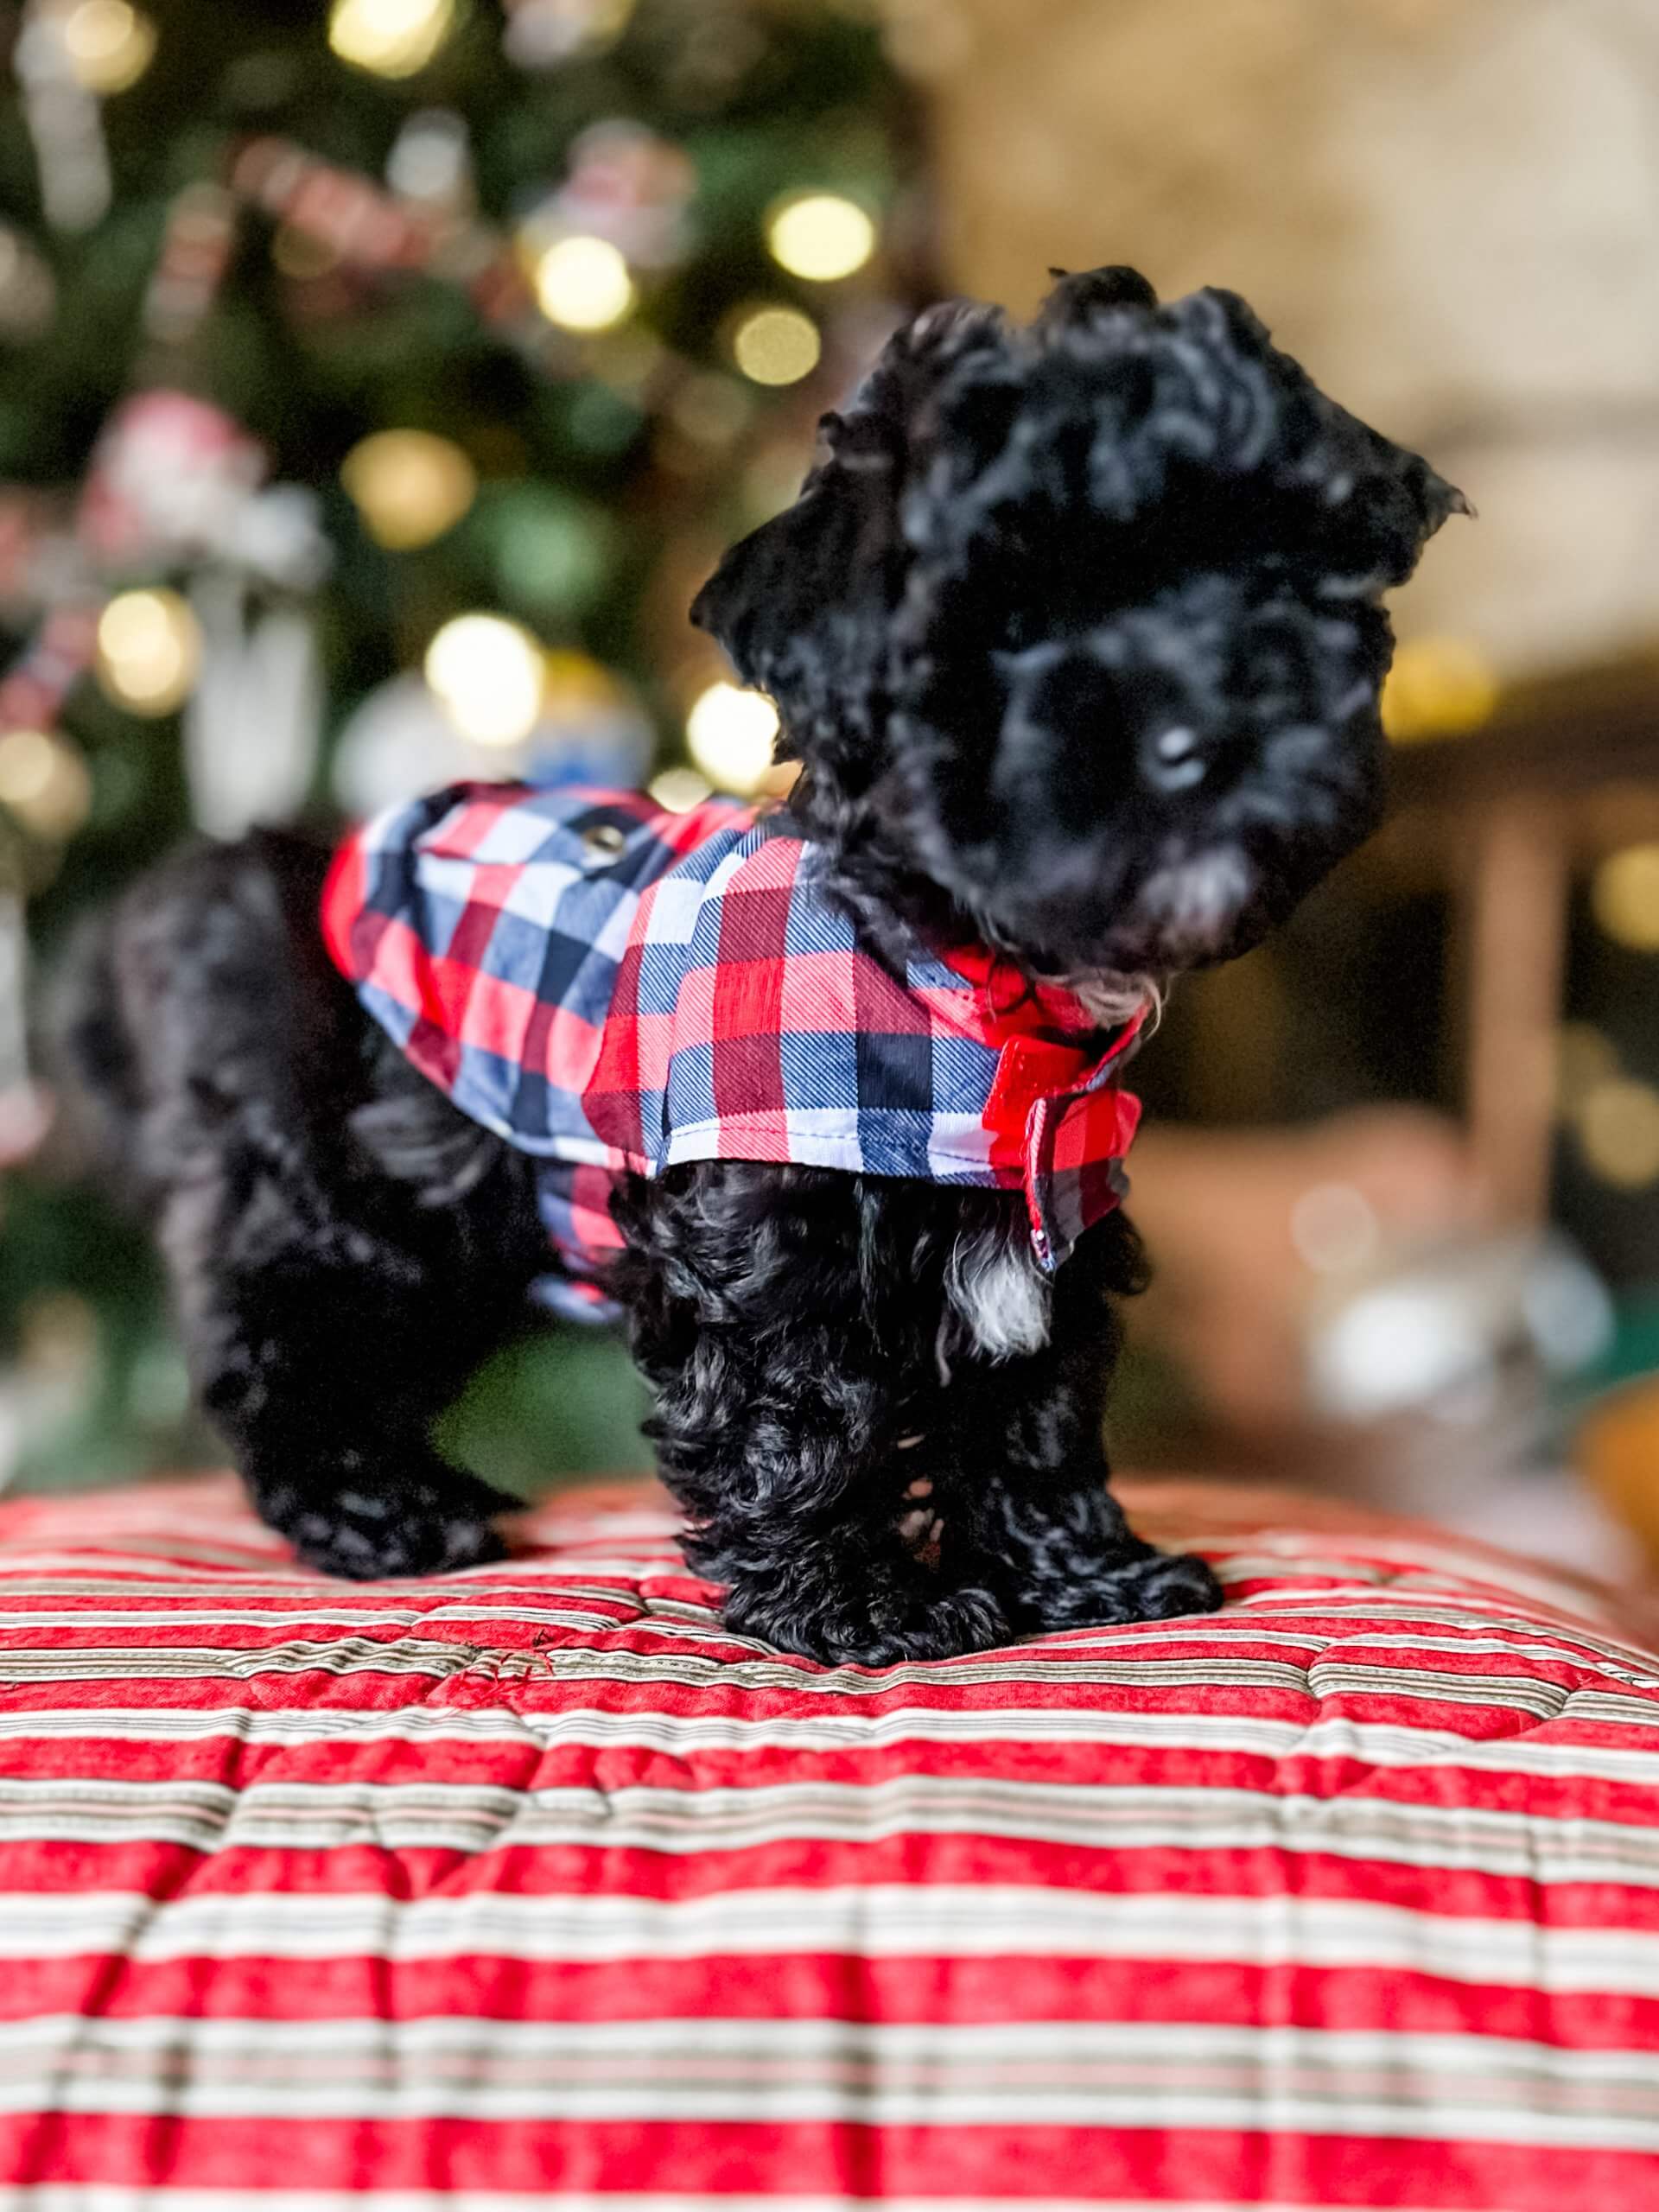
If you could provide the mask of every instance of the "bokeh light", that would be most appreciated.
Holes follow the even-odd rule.
[[[611,711],[626,703],[630,695],[626,685],[614,671],[584,652],[566,648],[547,652],[543,658],[543,696],[550,714],[573,718],[584,714]]]
[[[807,315],[791,308],[768,306],[748,310],[737,325],[732,337],[732,353],[739,369],[753,382],[767,386],[785,386],[802,380],[817,365],[822,352],[822,340],[817,327]]]
[[[1626,848],[1605,859],[1595,871],[1591,887],[1591,907],[1600,930],[1613,941],[1628,949],[1643,952],[1659,951],[1659,843],[1648,842]]]
[[[77,83],[101,97],[124,92],[142,76],[153,57],[158,37],[154,22],[124,0],[79,0],[61,22],[63,48]]]
[[[711,796],[713,788],[709,779],[696,769],[682,765],[667,767],[652,779],[648,786],[649,795],[670,813],[686,813],[701,804]]]
[[[200,629],[190,605],[175,591],[161,588],[125,591],[111,600],[98,625],[96,671],[100,685],[111,700],[136,715],[155,717],[171,713],[188,696],[200,669],[202,647]]]
[[[771,770],[779,717],[775,705],[764,695],[721,680],[709,686],[694,702],[687,719],[687,740],[695,762],[716,788],[740,795],[751,795],[759,789]]]
[[[371,536],[387,550],[407,550],[428,544],[454,526],[470,508],[477,490],[476,472],[465,453],[453,441],[416,429],[392,429],[370,435],[354,446],[341,466],[341,480]]]
[[[1620,1057],[1610,1037],[1588,1022],[1564,1023],[1558,1033],[1556,1053],[1556,1101],[1558,1114],[1569,1119],[1577,1115],[1590,1093],[1620,1072]]]
[[[1374,1205],[1363,1192],[1352,1184],[1328,1182],[1313,1185],[1299,1196],[1293,1207],[1290,1224],[1292,1241],[1303,1263],[1318,1274],[1356,1273],[1373,1262],[1382,1245],[1382,1225]]]
[[[451,27],[454,0],[335,0],[329,23],[329,41],[334,52],[345,61],[381,76],[396,79],[416,73],[431,61]]]
[[[16,728],[0,734],[0,801],[12,807],[30,801],[45,788],[52,774],[54,745],[48,733],[31,728]]]
[[[282,276],[297,283],[313,283],[339,269],[343,257],[337,244],[316,232],[291,224],[279,224],[271,238],[270,256],[273,265]]]
[[[579,235],[559,239],[539,256],[535,266],[534,283],[539,305],[549,320],[574,332],[598,332],[613,327],[626,316],[634,303],[635,289],[625,257],[614,245],[599,238]]]
[[[451,619],[433,637],[423,662],[426,680],[461,734],[481,745],[508,746],[522,741],[540,718],[544,689],[544,657],[539,643],[522,626],[505,618],[486,613],[471,613]]]
[[[707,372],[689,376],[674,392],[668,404],[667,415],[676,432],[696,446],[715,453],[728,451],[751,423],[756,403],[753,394],[728,375]]]
[[[868,262],[876,246],[877,230],[870,216],[855,202],[835,194],[816,193],[794,195],[775,205],[767,219],[767,242],[773,258],[788,272],[808,281],[833,282],[849,276]]]
[[[1622,1076],[1593,1087],[1580,1103],[1577,1122],[1579,1144],[1587,1166],[1601,1180],[1621,1189],[1643,1188],[1659,1179],[1659,1093],[1647,1084]]]
[[[1498,705],[1501,686],[1485,655],[1471,641],[1450,637],[1424,637],[1400,645],[1382,696],[1382,716],[1386,733],[1395,742],[1413,742],[1469,734],[1489,721]]]
[[[82,755],[70,741],[60,735],[32,728],[15,728],[0,734],[0,802],[29,829],[43,837],[65,840],[82,826],[91,808],[92,779]]]
[[[550,70],[579,55],[590,56],[603,51],[622,34],[634,9],[635,0],[511,0],[503,48],[517,65],[531,70]]]

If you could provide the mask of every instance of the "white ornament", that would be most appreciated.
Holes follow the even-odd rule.
[[[285,605],[251,616],[246,588],[235,576],[211,571],[195,579],[189,594],[204,639],[201,671],[183,716],[183,750],[194,819],[208,836],[229,839],[258,823],[279,823],[294,816],[308,795],[318,753],[323,708],[321,680],[312,622],[302,610]]]
[[[352,817],[364,818],[402,800],[458,780],[509,780],[524,774],[530,757],[529,740],[508,747],[476,745],[461,735],[422,676],[412,672],[392,678],[371,692],[341,729],[333,766],[333,786],[340,806]]]
[[[66,32],[68,11],[54,0],[33,0],[13,48],[13,66],[21,87],[27,124],[37,156],[42,209],[52,229],[82,233],[94,227],[110,209],[112,180],[99,100],[78,77]]]
[[[511,745],[478,744],[464,736],[422,676],[411,671],[385,682],[365,699],[342,728],[334,759],[332,779],[335,798],[346,813],[360,819],[422,793],[460,781],[589,782],[620,788],[637,788],[649,766],[655,734],[636,697],[619,684],[613,696],[577,702],[571,686],[557,687],[542,719],[522,740]]]
[[[228,515],[219,548],[220,556],[266,582],[293,591],[313,591],[327,578],[334,552],[321,524],[319,500],[310,488],[283,482],[259,492]]]
[[[401,127],[386,162],[386,176],[392,189],[402,196],[448,213],[470,213],[474,200],[468,130],[464,118],[453,110],[425,109],[410,115]]]
[[[27,1015],[28,955],[23,901],[15,892],[0,892],[0,1166],[11,1166],[29,1157],[46,1131],[50,1119],[49,1105],[30,1076]],[[0,1483],[5,1478],[3,1438],[0,1436]]]

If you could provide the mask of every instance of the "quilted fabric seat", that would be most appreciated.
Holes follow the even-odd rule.
[[[297,1569],[226,1482],[0,1509],[0,2210],[213,2212],[508,2212],[568,2197],[595,2212],[784,2200],[827,2205],[1513,2208],[1519,2212],[1659,2209],[1659,1656],[1605,1593],[1449,1538],[1296,1502],[1191,1484],[1126,1486],[1140,1526],[1211,1556],[1230,1599],[1216,1618],[1071,1634],[944,1665],[826,1672],[727,1634],[680,1560],[661,1497],[646,1488],[585,1492],[525,1518],[512,1563],[438,1581],[351,1587]]]

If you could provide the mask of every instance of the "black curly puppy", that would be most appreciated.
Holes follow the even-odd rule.
[[[693,612],[781,712],[784,753],[803,765],[787,809],[867,944],[896,963],[919,944],[988,947],[1034,982],[1068,986],[1109,1028],[1155,998],[1174,971],[1244,950],[1370,830],[1383,762],[1376,702],[1391,639],[1380,602],[1461,497],[1428,468],[1325,398],[1234,296],[1205,290],[1164,308],[1131,270],[1064,277],[1031,327],[961,302],[933,309],[895,337],[844,413],[826,418],[823,454],[794,506],[730,552]],[[725,1586],[730,1626],[825,1662],[940,1657],[1045,1630],[1211,1608],[1218,1595],[1205,1567],[1136,1541],[1107,1491],[1100,1430],[1117,1328],[1110,1300],[1140,1281],[1137,1240],[1119,1211],[1097,1224],[1052,1278],[1033,1255],[1020,1194],[804,1166],[701,1159],[620,1183],[613,1205],[626,1248],[608,1277],[657,1401],[651,1432],[698,1567]],[[428,1422],[475,1360],[514,1325],[550,1257],[529,1158],[460,1114],[369,1019],[326,957],[316,925],[325,856],[264,835],[168,862],[120,904],[71,1042],[159,1224],[202,1402],[228,1437],[262,1514],[315,1563],[354,1577],[414,1573],[489,1558],[504,1498],[433,1455]]]

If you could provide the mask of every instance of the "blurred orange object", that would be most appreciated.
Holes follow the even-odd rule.
[[[1156,1128],[1141,1137],[1134,1154],[1132,1212],[1146,1239],[1155,1279],[1136,1328],[1158,1339],[1189,1374],[1212,1421],[1230,1437],[1264,1444],[1308,1428],[1306,1363],[1306,1315],[1322,1280],[1321,1266],[1363,1258],[1365,1242],[1402,1246],[1484,1227],[1493,1210],[1467,1140],[1452,1122],[1414,1107],[1386,1107],[1353,1111],[1303,1128],[1217,1131]]]
[[[1607,1508],[1636,1537],[1651,1569],[1659,1574],[1659,1380],[1648,1379],[1623,1389],[1599,1403],[1580,1427],[1574,1456],[1581,1471]]]

